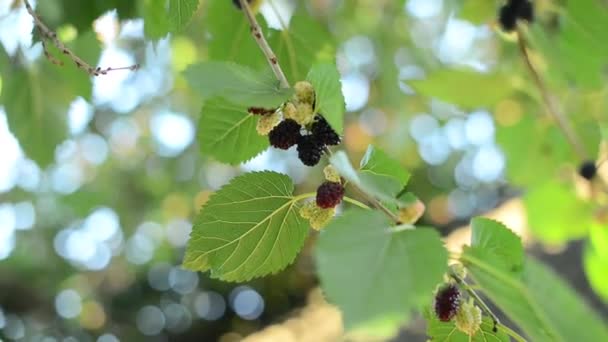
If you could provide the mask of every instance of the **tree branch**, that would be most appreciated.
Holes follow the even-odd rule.
[[[275,76],[280,83],[281,88],[289,88],[290,86],[280,65],[276,56],[266,40],[260,27],[251,9],[247,0],[239,0],[243,11],[250,25],[252,35],[258,45],[264,54]]]
[[[517,29],[517,38],[519,49],[526,65],[533,78],[536,85],[540,92],[548,113],[557,123],[563,133],[581,160],[588,160],[589,157],[581,141],[573,128],[569,123],[567,119],[561,111],[557,107],[549,91],[545,85],[540,75],[532,63],[527,48],[527,44],[520,26]]]
[[[51,63],[62,66],[64,63],[52,55],[49,51],[45,40],[49,40],[58,49],[65,55],[69,57],[76,65],[79,68],[85,71],[91,76],[106,75],[109,71],[126,70],[136,70],[139,68],[139,64],[135,64],[127,67],[115,67],[117,68],[110,67],[104,68],[92,66],[78,56],[70,49],[58,38],[56,33],[50,29],[46,25],[36,13],[30,4],[28,0],[24,0],[25,7],[30,15],[33,19],[36,28],[40,33],[42,37],[42,44],[45,56]]]

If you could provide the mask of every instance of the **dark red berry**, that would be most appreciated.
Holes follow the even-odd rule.
[[[588,180],[592,180],[595,176],[597,173],[597,168],[594,161],[585,161],[579,166],[579,170],[578,171],[580,176]]]
[[[324,117],[320,115],[316,116],[311,128],[311,132],[314,137],[320,142],[326,145],[338,145],[341,141],[340,137],[331,127]]]
[[[270,144],[274,147],[281,149],[288,149],[297,143],[301,135],[300,132],[301,126],[295,121],[291,119],[286,119],[273,128],[268,135]]]
[[[241,5],[240,0],[232,0],[233,4],[239,9],[241,9]],[[254,0],[248,0],[248,3],[251,4],[251,2]]]
[[[317,165],[321,158],[323,151],[324,145],[316,140],[313,135],[307,135],[299,137],[298,142],[297,152],[298,150],[298,156],[302,163],[308,166],[313,166]]]
[[[528,0],[509,0],[506,4],[501,7],[499,14],[499,22],[504,31],[511,32],[516,28],[517,20],[521,19],[530,22],[534,21],[534,11],[533,4]]]
[[[457,287],[453,284],[449,284],[439,289],[435,297],[435,301],[434,306],[435,313],[439,320],[443,322],[447,322],[451,320],[456,314],[458,310],[460,303],[460,293]]]
[[[259,107],[249,107],[247,110],[249,111],[247,112],[253,115],[265,115],[272,114],[277,110],[275,109],[271,109]]]
[[[319,186],[317,190],[316,198],[316,202],[317,206],[324,209],[333,208],[337,206],[341,202],[344,195],[344,187],[341,183],[337,182],[326,181]]]

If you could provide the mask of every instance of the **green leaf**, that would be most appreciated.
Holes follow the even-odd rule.
[[[183,264],[188,269],[202,271],[211,270],[211,276],[226,281],[247,281],[253,278],[275,273],[292,263],[308,235],[308,223],[298,215],[299,206],[297,202],[299,198],[293,196],[294,185],[288,176],[273,172],[256,172],[237,177],[214,194],[196,217]]]
[[[424,316],[427,321],[427,334],[431,339],[432,341],[441,342],[477,342],[500,341],[509,342],[510,338],[507,334],[500,330],[497,333],[493,332],[494,325],[492,320],[488,317],[483,317],[482,320],[481,328],[475,335],[470,337],[458,329],[453,321],[447,322],[441,322],[431,310],[425,310]]]
[[[406,202],[412,199],[411,197],[407,197],[402,200],[394,196],[404,188],[397,181],[393,182],[394,188],[386,186],[391,183],[384,179],[378,177],[368,171],[363,171],[358,172],[351,164],[347,155],[344,151],[339,151],[330,156],[330,163],[334,166],[338,173],[348,181],[354,184],[365,193],[383,201],[394,205],[403,206],[407,204]]]
[[[397,228],[389,228],[389,220],[381,212],[359,209],[351,209],[336,219],[320,234],[315,253],[315,257],[322,288],[330,301],[337,305],[343,313],[345,326],[349,329],[385,316],[395,314],[406,318],[411,310],[418,308],[430,301],[435,287],[441,280],[447,266],[447,253],[437,232],[431,229],[406,230]],[[356,265],[356,270],[345,265]]]
[[[460,15],[461,18],[469,21],[475,24],[482,24],[490,21],[495,18],[497,14],[497,10],[495,1],[491,0],[466,0],[461,10]]]
[[[253,107],[276,108],[292,96],[294,90],[290,89],[280,89],[278,81],[269,73],[258,73],[248,67],[228,62],[218,62],[213,61],[195,64],[189,67],[184,72],[185,76],[191,87],[195,90],[204,98],[208,98],[220,96],[233,103],[239,104],[248,107]]]
[[[232,104],[220,98],[216,98],[208,101],[203,105],[201,117],[198,124],[198,139],[202,153],[207,154],[222,162],[234,165],[248,160],[254,157],[263,151],[269,146],[268,138],[257,133],[256,128],[258,117],[248,114],[245,107]]]
[[[146,38],[153,39],[159,39],[166,36],[169,31],[169,22],[165,5],[167,0],[146,0],[144,6],[143,13],[144,11],[144,31]]]
[[[251,36],[249,24],[242,11],[239,11],[230,1],[220,0],[209,0],[207,11],[202,11],[205,15],[204,22],[206,25],[206,35],[208,38],[207,44],[210,60],[225,61],[230,61],[242,65],[251,67],[257,70],[263,67],[268,68],[267,62],[255,41]],[[268,28],[263,16],[257,16],[258,22],[263,32],[268,32]],[[272,45],[273,49],[276,47]]]
[[[524,258],[524,252],[522,243],[520,237],[518,236],[501,223],[490,219],[478,217],[473,219],[471,224],[472,228],[471,246],[473,249],[482,250],[486,253],[490,254],[495,257],[498,262],[504,266],[501,268],[507,271],[519,271],[523,268]]]
[[[580,238],[586,236],[592,224],[593,210],[592,204],[580,199],[570,183],[562,184],[554,180],[548,180],[532,188],[524,197],[524,204],[526,208],[528,220],[528,224],[533,235],[545,243],[556,244],[564,243],[570,240]]]
[[[15,135],[26,155],[37,163],[43,169],[53,162],[55,148],[66,136],[67,127],[64,116],[53,106],[49,106],[46,100],[49,88],[43,89],[38,75],[14,66],[7,71],[3,73],[3,86],[1,102],[5,107],[9,129]]]
[[[315,111],[322,114],[327,120],[333,129],[340,135],[343,130],[343,125],[345,106],[344,98],[341,90],[340,75],[335,65],[331,64],[315,64],[308,74],[307,79],[314,87],[316,96],[315,101]]]
[[[360,163],[360,170],[359,175],[363,182],[373,184],[375,188],[382,189],[383,192],[395,196],[400,193],[409,181],[410,175],[401,165],[399,162],[393,159],[380,149],[370,145]]]
[[[501,264],[493,264],[491,260],[480,259],[470,252],[474,249],[468,248],[460,259],[466,266],[469,273],[487,297],[491,300],[515,323],[526,333],[531,341],[602,341],[608,339],[608,330],[600,318],[589,308],[581,297],[548,268],[539,262],[531,258],[526,261],[522,275],[518,277],[501,269]]]
[[[596,293],[606,302],[608,302],[608,279],[606,276],[606,270],[608,270],[608,230],[606,226],[594,225],[591,230],[589,241],[586,243],[584,255],[584,266],[588,281]]]
[[[429,74],[426,79],[410,81],[409,84],[418,92],[423,95],[428,96],[435,97],[443,101],[467,108],[487,107],[492,106],[501,100],[509,96],[514,90],[508,77],[502,74],[486,74],[468,70],[442,69]]]
[[[320,24],[320,21],[312,17],[305,6],[299,5],[289,22],[289,26],[284,30],[280,31],[274,30],[269,30],[267,35],[269,43],[274,50],[286,76],[293,83],[303,79],[312,67],[318,63],[327,63],[334,64],[335,60],[335,50],[332,38],[327,29]]]
[[[198,8],[199,4],[199,0],[169,0],[169,4],[168,17],[169,25],[171,32],[178,32],[184,29],[189,22],[192,18]]]
[[[61,9],[63,16],[63,20],[62,24],[70,23],[74,25],[79,32],[83,32],[92,29],[93,20],[95,20],[105,13],[115,9],[117,12],[119,19],[134,18],[137,14],[137,1],[114,0],[94,1],[87,1],[85,5],[82,0],[59,0],[61,3]]]

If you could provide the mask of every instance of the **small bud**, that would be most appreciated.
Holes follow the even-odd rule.
[[[332,165],[329,165],[324,168],[323,172],[326,179],[327,180],[331,182],[341,182],[341,178],[338,172]]]
[[[474,336],[480,328],[482,321],[482,316],[481,309],[475,305],[472,298],[468,299],[470,300],[461,305],[455,317],[455,324],[458,329],[463,332],[470,336]]]
[[[457,263],[450,266],[451,270],[457,277],[461,279],[465,279],[467,275],[466,269],[462,264],[458,263]]]
[[[420,200],[416,200],[414,203],[403,208],[399,209],[398,216],[401,223],[406,224],[412,224],[418,221],[420,217],[424,214],[425,210],[425,206]]]
[[[272,129],[280,123],[281,119],[281,116],[279,112],[268,115],[265,115],[260,117],[258,121],[256,129],[259,134],[262,135],[268,135]]]
[[[307,103],[311,105],[314,103],[315,97],[315,93],[313,85],[307,81],[301,81],[294,84],[295,93],[295,97],[298,102]]]
[[[310,224],[312,228],[318,231],[326,227],[334,216],[336,211],[335,207],[326,209],[319,208],[310,219]]]

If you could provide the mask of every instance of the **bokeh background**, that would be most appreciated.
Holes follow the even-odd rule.
[[[339,312],[322,300],[311,256],[314,234],[296,262],[280,274],[241,284],[225,283],[179,268],[195,214],[212,193],[235,176],[252,170],[273,170],[291,175],[299,192],[314,191],[322,176],[319,168],[304,168],[293,151],[269,150],[237,167],[221,164],[200,153],[196,140],[201,101],[188,87],[182,73],[191,64],[210,58],[208,46],[219,23],[225,21],[228,32],[232,18],[243,15],[226,0],[202,0],[196,15],[184,32],[158,37],[154,31],[155,19],[146,9],[157,1],[103,1],[43,0],[31,1],[47,24],[93,65],[117,67],[140,63],[139,71],[119,71],[91,79],[71,65],[57,67],[44,58],[42,46],[32,35],[33,22],[20,0],[0,0],[0,91],[21,94],[0,103],[0,335],[7,340],[38,341],[238,341],[247,336],[254,341],[426,340],[423,321],[415,321],[393,336],[343,335]],[[439,228],[453,250],[467,241],[467,222],[472,216],[490,213],[523,235],[530,251],[550,263],[606,317],[608,241],[603,206],[603,190],[574,175],[579,162],[549,120],[543,119],[544,111],[511,36],[499,32],[493,16],[500,1],[448,0],[267,0],[260,10],[269,27],[281,31],[296,8],[316,22],[314,34],[290,32],[309,46],[327,40],[323,53],[337,57],[347,109],[343,148],[357,161],[371,142],[383,148],[414,174],[409,187],[427,206],[421,223]],[[493,103],[471,110],[417,92],[411,81],[422,80],[437,70],[467,67],[482,73],[501,72],[514,92]],[[605,85],[577,78],[552,68],[541,43],[533,56],[566,108],[585,108],[574,121],[595,155],[601,142],[597,121],[605,116]],[[556,39],[560,38],[560,12],[566,2],[538,0],[536,30]],[[479,89],[465,83],[456,92],[474,99]],[[541,179],[559,180],[533,191]],[[531,227],[527,212],[536,213]]]

